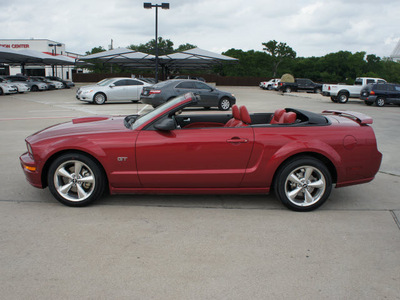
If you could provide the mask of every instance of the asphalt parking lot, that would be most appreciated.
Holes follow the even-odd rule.
[[[253,87],[217,87],[235,94],[240,105],[245,104],[251,112],[271,111],[283,107],[291,107],[320,112],[327,109],[343,109],[362,112],[374,118],[373,126],[383,158],[380,171],[371,183],[334,190],[326,203],[318,210],[308,213],[298,213],[287,210],[272,195],[260,196],[203,195],[199,196],[126,195],[106,196],[92,207],[72,208],[61,205],[47,191],[34,188],[26,182],[18,160],[19,155],[26,151],[24,139],[29,135],[52,124],[68,121],[75,117],[106,114],[119,115],[132,114],[144,109],[144,105],[130,103],[94,105],[75,100],[75,89],[0,96],[0,164],[2,168],[0,175],[0,295],[5,299],[159,299],[400,299],[400,161],[398,152],[400,145],[400,106],[387,106],[382,108],[366,106],[358,100],[351,100],[345,105],[332,103],[328,97],[304,93],[293,93],[286,95]]]

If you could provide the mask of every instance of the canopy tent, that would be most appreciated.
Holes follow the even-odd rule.
[[[55,55],[57,56],[49,55],[38,51],[27,49],[23,49],[25,50],[19,50],[18,52],[23,54],[28,55],[36,59],[40,59],[39,64],[54,65],[73,65],[75,64],[75,60],[71,58],[61,55]]]
[[[198,48],[194,48],[189,50],[171,54],[159,56],[159,66],[161,67],[164,74],[168,73],[171,69],[206,69],[211,67],[214,65],[224,63],[234,63],[239,61],[234,58],[202,49]],[[89,61],[91,62],[96,61],[103,63],[110,63],[132,68],[155,68],[155,56],[153,55],[124,48],[119,48],[101,52],[81,57],[77,63]]]
[[[102,63],[109,63],[136,68],[149,68],[154,66],[155,56],[141,52],[125,48],[117,48],[115,49],[101,52],[85,56],[79,58],[79,61],[98,61]]]
[[[33,50],[28,49],[20,50],[15,50],[7,48],[0,47],[0,63],[16,64],[21,66],[21,71],[24,75],[25,66],[28,64],[39,65],[75,65],[75,60],[69,57],[61,55],[54,56],[45,54],[41,52]]]
[[[189,50],[162,56],[159,57],[160,61],[160,64],[165,66],[170,69],[174,68],[191,69],[202,69],[209,68],[214,65],[224,63],[235,63],[239,60],[228,56],[227,56],[198,48],[194,48]]]
[[[25,63],[30,62],[36,63],[40,62],[40,58],[18,51],[9,48],[1,47],[0,45],[0,63],[17,64]]]

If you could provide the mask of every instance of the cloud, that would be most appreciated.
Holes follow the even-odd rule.
[[[288,44],[301,56],[319,56],[342,50],[355,52],[362,51],[380,56],[390,56],[400,37],[400,20],[395,12],[400,10],[400,2],[392,0],[381,2],[377,6],[376,1],[336,0],[326,1],[310,0],[300,1],[290,0],[282,1],[204,0],[170,0],[170,10],[159,10],[159,36],[172,40],[176,46],[187,42],[208,50],[220,52],[231,48],[262,51],[262,43],[274,39]],[[46,38],[65,43],[68,51],[83,53],[97,46],[107,47],[113,38],[114,45],[123,47],[133,44],[145,43],[154,38],[155,28],[155,9],[147,10],[143,8],[143,1],[133,0],[116,0],[112,1],[100,0],[36,0],[0,1],[0,25],[2,29],[2,38],[8,39],[37,38]]]

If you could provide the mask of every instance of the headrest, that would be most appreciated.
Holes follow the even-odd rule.
[[[251,124],[251,119],[247,109],[245,106],[240,106],[240,113],[241,121],[246,124]]]
[[[239,120],[240,120],[240,113],[239,108],[236,104],[232,106],[232,114],[234,119]]]
[[[293,123],[295,122],[297,117],[296,113],[292,112],[287,112],[289,113],[285,113],[284,118],[284,123]]]
[[[282,123],[283,121],[283,114],[287,111],[284,109],[277,109],[274,113],[272,118],[271,123],[272,124]]]

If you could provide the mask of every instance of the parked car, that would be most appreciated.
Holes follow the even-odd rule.
[[[36,80],[44,82],[48,84],[50,84],[53,86],[50,88],[48,89],[53,89],[53,87],[56,89],[60,89],[64,88],[64,84],[59,81],[53,80],[48,79],[47,77],[39,76],[32,76],[31,78],[35,79]]]
[[[6,82],[1,82],[0,80],[0,95],[7,94],[11,94],[16,93],[18,92],[17,88],[14,84]]]
[[[393,103],[394,104],[400,105],[400,84],[380,83],[375,84],[369,84],[362,89],[360,95],[360,99],[364,101],[366,105],[371,105],[375,103],[377,107],[381,107],[387,104]]]
[[[189,75],[178,75],[173,78],[174,79],[187,79],[198,80],[204,82],[205,82],[205,79],[202,77],[193,76]]]
[[[213,107],[217,107],[221,110],[228,110],[232,105],[236,103],[236,99],[233,94],[219,90],[203,82],[197,80],[183,79],[174,79],[170,80],[164,81],[149,87],[144,88],[140,98],[141,102],[156,107],[180,95],[190,92],[197,93],[200,97],[200,101],[193,106],[208,108]]]
[[[332,102],[339,103],[343,104],[348,102],[349,98],[359,98],[362,88],[368,84],[377,83],[387,83],[384,79],[379,78],[357,77],[355,81],[354,85],[338,84],[323,84],[322,95],[330,97]]]
[[[12,82],[4,78],[0,77],[0,83],[4,84],[8,84],[8,87],[4,87],[3,85],[2,93],[4,93],[4,90],[9,90],[10,88],[12,89],[12,93],[14,93],[14,87],[16,87],[17,91],[17,93],[23,93],[29,91],[30,91],[30,89],[28,85],[24,83],[20,82]],[[1,95],[1,91],[0,93]]]
[[[175,98],[143,115],[115,116],[95,116],[83,117],[42,130],[26,138],[27,152],[21,155],[20,162],[28,182],[38,188],[48,187],[53,196],[63,204],[71,206],[85,206],[100,198],[106,188],[111,194],[126,193],[184,193],[188,194],[207,193],[248,194],[252,193],[265,194],[273,189],[276,195],[288,208],[299,211],[310,211],[322,205],[330,195],[332,189],[371,181],[379,170],[382,154],[378,151],[371,118],[361,113],[337,111],[325,111],[321,114],[295,109],[279,109],[274,112],[249,114],[245,106],[232,108],[232,114],[180,114],[185,108],[195,106],[201,100],[197,94],[189,93]]]
[[[284,82],[280,82],[279,85],[279,89],[280,91],[289,93],[293,91],[305,91],[309,92],[320,93],[322,90],[322,84],[316,83],[315,83],[309,79],[300,78],[296,78],[294,83]]]
[[[274,79],[272,79],[268,81],[260,82],[260,88],[270,90],[274,89],[275,83],[278,84],[280,81],[280,79],[276,78]]]
[[[92,102],[98,104],[103,104],[106,102],[117,101],[131,101],[136,102],[140,100],[140,97],[143,87],[150,86],[152,85],[139,79],[134,79],[129,77],[127,78],[107,78],[102,80],[94,85],[84,86],[78,89],[76,94],[76,98],[81,101]]]
[[[61,83],[57,82],[57,85],[52,81],[45,79],[45,77],[37,76],[33,76],[29,77],[33,80],[38,81],[45,83],[48,87],[48,90],[53,90],[57,88],[62,88],[60,87]]]
[[[34,80],[23,75],[12,75],[4,77],[4,78],[14,83],[15,82],[20,82],[24,83],[28,85],[30,89],[30,91],[41,91],[48,90],[48,85],[45,83],[40,81]]]
[[[75,85],[72,81],[68,81],[63,79],[59,77],[53,76],[46,76],[47,79],[54,81],[58,81],[62,83],[63,84],[63,88],[70,88],[75,86]]]

